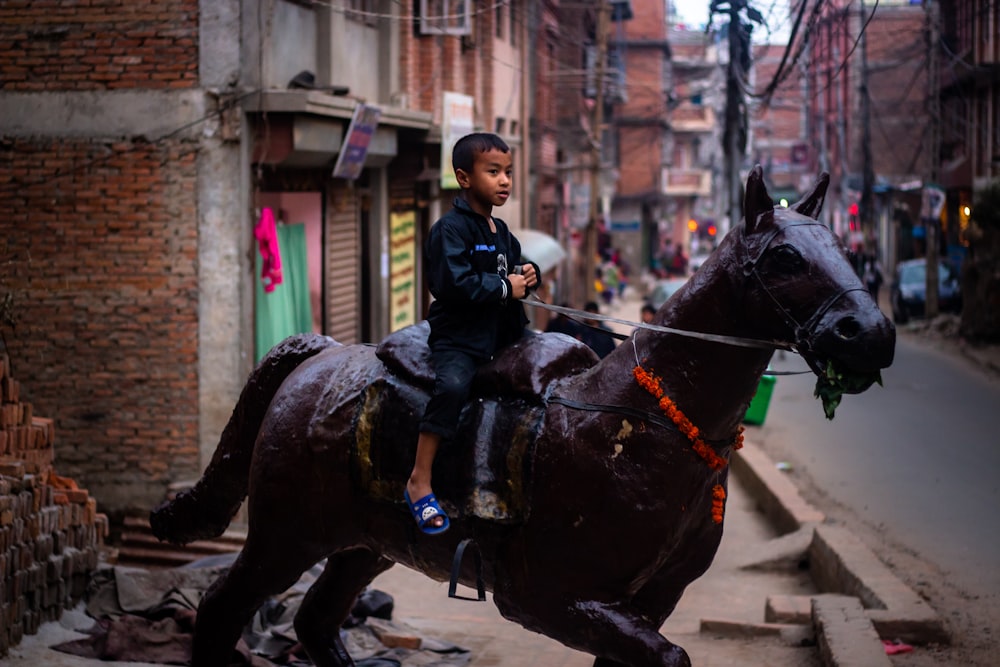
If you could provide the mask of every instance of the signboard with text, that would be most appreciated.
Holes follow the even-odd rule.
[[[333,178],[342,178],[350,180],[355,180],[360,176],[371,140],[377,128],[381,112],[378,107],[359,103],[355,108],[347,133],[332,174]]]

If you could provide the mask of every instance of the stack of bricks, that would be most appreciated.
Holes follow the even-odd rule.
[[[0,359],[0,656],[6,655],[10,647],[19,644],[24,634],[35,634],[42,622],[58,620],[65,609],[71,609],[83,598],[92,573],[97,569],[100,550],[108,531],[108,517],[97,513],[97,501],[68,478],[53,473],[54,449],[54,426],[52,420],[33,416],[30,404],[20,403],[18,382],[11,376],[9,360],[4,354]]]

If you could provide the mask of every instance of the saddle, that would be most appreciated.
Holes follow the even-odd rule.
[[[504,349],[492,360],[478,369],[472,385],[472,396],[501,396],[518,397],[541,404],[546,391],[554,380],[586,370],[600,359],[587,345],[567,335],[554,333],[528,333],[518,341]],[[429,391],[433,389],[434,371],[430,362],[430,349],[427,341],[430,333],[429,323],[425,320],[390,334],[376,348],[375,354],[391,372]]]
[[[584,344],[564,334],[530,334],[503,350],[496,358],[479,368],[472,384],[470,400],[462,412],[455,438],[443,443],[434,464],[435,494],[451,517],[468,516],[505,523],[521,523],[527,518],[526,492],[535,442],[545,411],[545,399],[550,386],[559,379],[589,369],[599,360],[596,354]],[[424,321],[390,334],[376,347],[375,354],[384,369],[369,385],[358,426],[357,469],[361,482],[371,496],[392,502],[403,496],[400,481],[406,479],[414,457],[420,419],[435,383],[427,340],[431,327]]]

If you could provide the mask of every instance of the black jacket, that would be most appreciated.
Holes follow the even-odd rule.
[[[474,212],[464,199],[456,198],[452,209],[431,227],[424,249],[425,279],[434,298],[427,318],[432,328],[429,341],[432,347],[458,349],[487,361],[501,348],[519,339],[528,321],[522,303],[511,296],[512,290],[507,274],[521,263],[520,244],[503,221],[493,217],[497,232],[492,234],[487,219]]]

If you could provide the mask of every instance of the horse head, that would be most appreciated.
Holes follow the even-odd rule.
[[[811,190],[800,201],[788,208],[775,207],[763,181],[760,165],[751,170],[747,183],[744,206],[745,222],[737,230],[742,242],[738,268],[747,286],[744,300],[746,312],[758,314],[756,320],[771,329],[760,333],[775,340],[786,341],[803,357],[822,382],[833,383],[840,393],[859,393],[879,379],[879,371],[893,363],[895,329],[853,269],[843,245],[826,225],[817,220],[829,182],[829,174],[823,173]],[[770,312],[776,317],[763,317]]]

